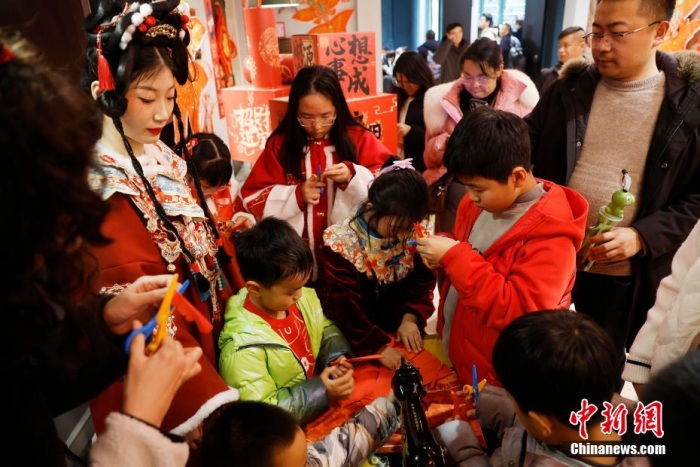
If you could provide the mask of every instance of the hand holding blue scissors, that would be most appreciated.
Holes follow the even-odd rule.
[[[152,338],[153,332],[158,324],[158,320],[157,320],[159,313],[156,313],[144,326],[131,332],[127,337],[124,344],[124,349],[127,354],[129,354],[132,341],[138,334],[143,334],[147,343]],[[184,282],[176,293],[183,294],[189,286],[189,280],[185,280]],[[169,305],[169,310],[172,311],[173,307]],[[174,280],[177,280],[175,276]],[[172,299],[171,295],[170,299]]]

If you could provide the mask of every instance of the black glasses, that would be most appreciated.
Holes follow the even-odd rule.
[[[616,43],[622,42],[626,36],[636,33],[645,29],[661,23],[661,21],[659,20],[642,27],[633,30],[620,32],[614,32],[603,34],[590,33],[585,35],[583,38],[587,46],[592,47],[600,45],[601,41],[606,43],[606,45],[611,46]]]

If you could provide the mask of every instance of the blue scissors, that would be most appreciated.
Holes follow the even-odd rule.
[[[150,321],[140,328],[133,331],[128,335],[125,341],[124,345],[124,349],[127,354],[131,353],[130,352],[130,347],[133,340],[138,334],[143,334],[147,342],[151,339],[153,332],[157,325],[157,318],[158,314],[156,313]],[[177,292],[182,295],[188,287],[190,282],[187,278],[180,287]],[[174,309],[171,305],[170,310]]]

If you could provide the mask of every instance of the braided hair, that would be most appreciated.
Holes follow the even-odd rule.
[[[86,54],[86,64],[81,80],[82,87],[89,93],[93,82],[98,81],[102,85],[105,72],[113,77],[114,85],[103,90],[96,99],[98,105],[105,115],[111,118],[120,135],[133,166],[144,186],[161,222],[179,241],[182,251],[191,264],[194,258],[173,223],[169,220],[142,168],[124,131],[121,119],[127,109],[127,93],[131,84],[136,81],[153,76],[165,67],[169,69],[180,85],[185,84],[189,77],[189,57],[187,46],[189,39],[187,9],[179,6],[181,0],[141,0],[130,3],[123,0],[92,0],[92,13],[85,18],[84,25],[88,42]],[[175,149],[179,156],[186,161],[189,173],[194,181],[200,203],[219,247],[217,256],[221,262],[228,263],[231,259],[222,249],[218,231],[204,198],[196,168],[187,155],[186,145],[180,145]],[[184,138],[184,128],[179,108],[175,99],[173,112],[178,122],[179,135]]]
[[[208,206],[206,200],[201,184],[201,178],[199,174],[198,168],[191,156],[190,150],[187,149],[186,144],[179,144],[177,148],[183,154],[187,154],[184,157],[188,168],[188,172],[192,177],[201,207],[205,213],[209,224],[219,246],[217,253],[217,257],[222,264],[227,264],[231,261],[231,257],[226,253],[221,245],[220,236],[218,229]],[[184,126],[179,107],[175,104],[174,111],[178,127],[178,131],[180,135],[184,135]]]

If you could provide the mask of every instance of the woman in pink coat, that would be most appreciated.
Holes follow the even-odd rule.
[[[443,164],[443,156],[448,137],[464,114],[477,106],[488,105],[497,109],[512,112],[521,117],[528,115],[539,100],[539,95],[535,84],[526,74],[514,69],[505,70],[501,50],[497,42],[486,38],[480,38],[470,45],[460,59],[461,76],[458,80],[433,87],[426,92],[424,102],[424,118],[426,126],[426,142],[424,156],[426,167],[424,174],[427,183],[431,185],[447,172]],[[437,223],[439,230],[451,232],[458,205],[466,190],[463,185],[455,181],[449,185],[444,211],[438,215]]]

